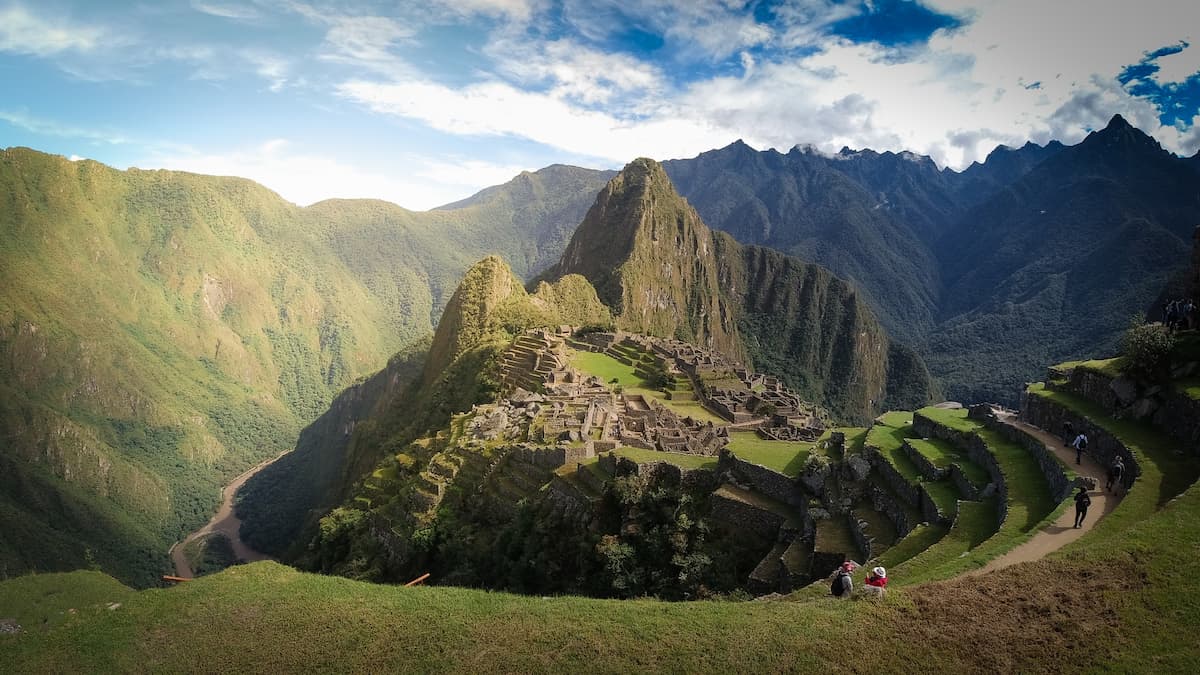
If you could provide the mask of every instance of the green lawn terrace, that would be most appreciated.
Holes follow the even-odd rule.
[[[880,416],[866,437],[866,452],[892,491],[890,496],[903,501],[908,511],[890,508],[901,541],[881,556],[889,568],[898,565],[900,584],[951,577],[981,566],[1025,541],[1052,520],[1065,505],[1069,471],[1054,459],[1039,458],[1023,446],[988,426],[986,422],[970,418],[966,409],[931,407],[913,413],[895,412]],[[922,527],[912,527],[912,510],[918,510],[926,524]],[[912,536],[919,546],[907,541]]]

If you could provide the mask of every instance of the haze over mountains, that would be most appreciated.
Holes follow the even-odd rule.
[[[384,372],[346,392],[301,440],[324,450],[299,473],[326,481],[305,483],[292,515],[341,500],[337,489],[373,463],[368,454],[356,462],[352,428],[420,375],[433,326],[468,266],[489,253],[498,253],[524,281],[557,262],[612,173],[555,165],[433,211],[417,213],[376,200],[328,201],[301,210],[249,181],[170,172],[124,171],[11,148],[0,158],[0,427],[6,439],[0,494],[0,558],[10,571],[74,568],[93,560],[129,582],[144,583],[160,572],[170,543],[202,522],[215,505],[219,485],[248,466],[291,447],[299,429],[322,414],[340,390],[390,363]],[[892,383],[918,382],[904,397],[927,395],[922,358],[949,398],[1010,402],[1045,363],[1109,350],[1130,315],[1145,309],[1185,261],[1192,227],[1200,221],[1200,156],[1180,160],[1119,117],[1078,145],[999,149],[964,172],[940,171],[929,160],[906,153],[755,151],[740,143],[690,159],[663,162],[666,174],[691,207],[674,203],[669,220],[687,237],[681,255],[713,255],[716,265],[664,260],[697,294],[677,297],[666,283],[664,300],[689,310],[681,335],[740,352],[779,371],[799,360],[812,394],[849,416],[880,408]],[[788,346],[804,343],[798,330],[821,318],[866,332],[891,358],[874,359],[871,382],[855,394],[840,386],[837,349],[804,363]],[[568,255],[559,271],[581,272],[624,322],[630,303],[586,266],[604,258]],[[835,311],[775,291],[806,285],[833,293]],[[441,415],[472,397],[437,401]],[[885,332],[920,353],[895,352]],[[666,330],[669,311],[645,325]],[[901,363],[909,376],[893,378],[888,366]]]

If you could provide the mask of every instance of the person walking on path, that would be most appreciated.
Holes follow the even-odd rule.
[[[1077,529],[1081,528],[1091,502],[1091,500],[1084,486],[1080,486],[1078,492],[1075,496],[1076,513],[1075,517],[1074,528]]]
[[[1069,421],[1064,421],[1062,427],[1063,446],[1070,446],[1072,441],[1075,437],[1073,424]]]
[[[1118,488],[1122,485],[1122,481],[1125,468],[1122,457],[1118,455],[1113,462],[1108,471],[1105,490],[1112,492],[1114,488]]]
[[[1088,444],[1088,437],[1081,431],[1075,438],[1071,446],[1076,450],[1076,463],[1077,465],[1081,464],[1082,455]]]

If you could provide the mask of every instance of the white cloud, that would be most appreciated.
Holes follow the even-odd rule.
[[[342,96],[365,105],[376,112],[419,120],[437,130],[455,134],[485,136],[514,136],[531,140],[579,155],[623,163],[635,157],[649,154],[661,158],[680,156],[711,147],[717,131],[710,126],[664,110],[645,118],[623,119],[601,112],[579,108],[549,94],[524,91],[502,82],[490,81],[456,89],[425,81],[382,83],[357,80],[339,84],[338,91]]]
[[[1159,71],[1153,75],[1153,79],[1160,84],[1179,83],[1200,72],[1200,47],[1190,45],[1179,52],[1158,58],[1155,62],[1159,67]]]
[[[162,168],[203,174],[249,178],[273,190],[289,201],[301,205],[309,205],[329,198],[362,198],[383,199],[413,210],[426,209],[459,200],[485,187],[506,181],[521,171],[519,167],[496,165],[476,160],[459,163],[414,156],[400,157],[395,165],[405,168],[398,174],[364,168],[336,159],[295,148],[294,143],[286,139],[271,139],[258,145],[216,154],[188,153],[156,154],[134,163],[141,168]]]
[[[573,40],[560,39],[541,43],[511,40],[495,41],[488,46],[487,53],[494,59],[497,71],[525,86],[546,87],[553,96],[574,99],[586,105],[612,103],[619,96],[623,106],[629,107],[631,96],[657,96],[665,86],[663,74],[657,67],[625,54],[605,52],[582,45]]]
[[[261,19],[261,13],[253,7],[245,4],[225,3],[200,0],[191,0],[191,7],[199,12],[222,18],[245,21]]]
[[[21,5],[14,4],[0,9],[0,50],[41,57],[46,57],[65,52],[89,52],[109,38],[106,30],[99,27],[74,24],[64,18],[35,15]]]

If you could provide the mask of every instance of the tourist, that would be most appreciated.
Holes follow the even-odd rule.
[[[1119,454],[1114,460],[1108,471],[1108,479],[1105,487],[1106,491],[1112,492],[1121,486],[1123,476],[1125,468],[1122,457]]]
[[[887,579],[886,570],[882,567],[874,567],[867,575],[862,593],[865,597],[869,597],[878,599],[882,599],[886,592]]]
[[[1076,513],[1074,526],[1075,530],[1081,528],[1091,502],[1090,497],[1087,492],[1086,487],[1080,485],[1079,490],[1075,497]]]
[[[1063,422],[1062,428],[1063,444],[1065,446],[1070,446],[1071,443],[1075,436],[1073,424],[1069,420]]]
[[[1071,445],[1076,451],[1076,463],[1077,465],[1081,464],[1082,455],[1088,444],[1088,439],[1085,433],[1081,431],[1076,437]]]
[[[1196,323],[1195,316],[1196,306],[1193,300],[1189,298],[1183,301],[1183,305],[1181,310],[1182,320],[1185,329],[1192,329],[1196,328]]]
[[[847,600],[851,598],[853,591],[853,584],[851,576],[853,572],[859,565],[853,561],[848,559],[836,570],[831,586],[831,594],[836,597]]]

